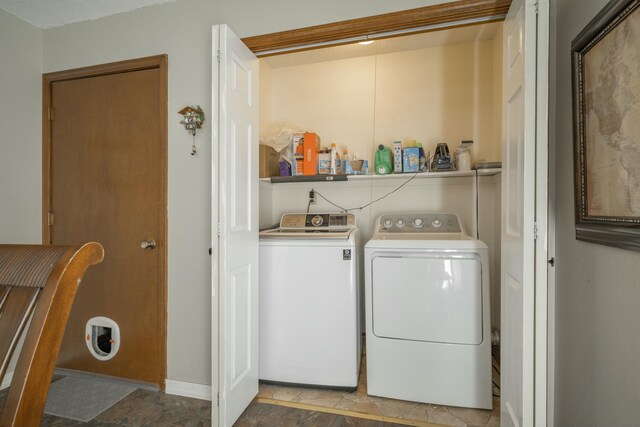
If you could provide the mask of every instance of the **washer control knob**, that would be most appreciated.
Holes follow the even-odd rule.
[[[324,220],[322,216],[318,215],[312,217],[311,222],[312,225],[316,227],[317,227],[323,224]]]
[[[390,219],[385,219],[387,220],[384,220],[383,224],[386,229],[387,227],[387,229],[392,227],[393,223]]]
[[[399,228],[403,228],[405,226],[405,222],[401,219],[398,219],[396,222],[396,226]]]
[[[420,218],[415,218],[413,222],[414,227],[418,228],[422,228],[424,225],[424,223],[422,219]]]
[[[438,219],[434,219],[432,223],[432,226],[435,228],[440,228],[442,224],[440,220]]]

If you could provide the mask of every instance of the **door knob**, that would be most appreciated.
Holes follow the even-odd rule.
[[[143,249],[154,249],[156,246],[156,242],[152,239],[148,240],[145,240],[141,241],[140,247]]]

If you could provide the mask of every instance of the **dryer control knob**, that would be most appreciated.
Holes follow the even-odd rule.
[[[405,222],[401,219],[398,219],[396,222],[396,226],[399,228],[403,228],[405,226]]]
[[[422,219],[418,218],[415,218],[413,222],[414,227],[418,228],[422,228],[424,225],[424,223]]]
[[[440,220],[438,219],[434,219],[432,223],[432,225],[434,228],[438,228],[441,227],[442,224]]]
[[[383,224],[385,228],[391,228],[393,224],[394,223],[390,220],[388,219],[384,221]]]

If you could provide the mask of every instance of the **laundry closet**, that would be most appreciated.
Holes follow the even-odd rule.
[[[346,180],[326,180],[321,174],[316,181],[301,182],[294,177],[278,180],[260,179],[260,228],[268,228],[278,223],[282,215],[288,213],[318,213],[347,211],[354,215],[360,236],[360,250],[372,236],[378,216],[385,214],[424,213],[449,213],[458,215],[467,234],[486,243],[489,255],[491,328],[500,328],[500,287],[501,171],[499,167],[466,171],[403,173],[384,175],[374,175],[374,152],[380,144],[393,147],[394,141],[401,141],[404,146],[413,146],[417,141],[432,157],[438,143],[447,143],[452,154],[462,140],[471,140],[471,165],[502,162],[502,117],[503,23],[495,22],[376,40],[368,44],[353,43],[260,58],[260,114],[261,144],[283,129],[312,132],[320,136],[322,148],[335,144],[340,156],[347,148],[350,159],[367,160],[369,175],[348,175]],[[316,193],[315,202],[308,203],[311,189]]]

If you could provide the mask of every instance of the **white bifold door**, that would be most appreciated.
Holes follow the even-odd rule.
[[[548,39],[548,0],[514,0],[504,24],[503,69],[503,152],[502,191],[501,354],[501,426],[523,426],[546,425],[546,328],[546,299],[536,306],[536,299],[540,294],[546,295],[546,273],[540,274],[539,264],[546,270],[547,176]],[[539,345],[544,347],[543,353],[536,356],[536,349]],[[536,395],[538,388],[542,394]]]
[[[212,97],[212,289],[212,422],[213,426],[230,427],[258,393],[258,262],[259,256],[258,233],[258,139],[259,116],[258,83],[258,59],[226,25],[213,26]]]

